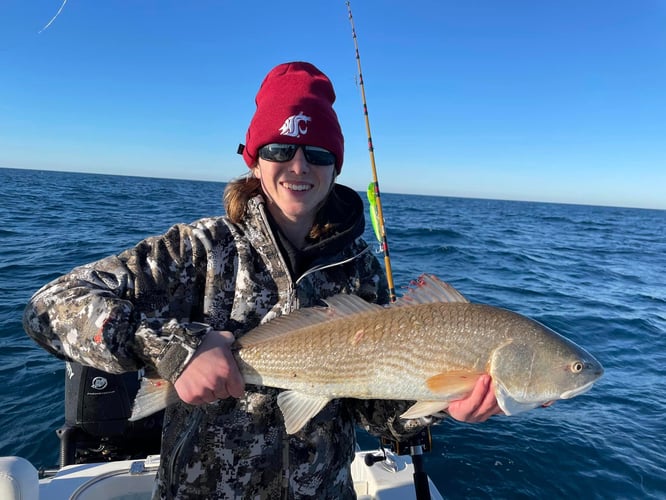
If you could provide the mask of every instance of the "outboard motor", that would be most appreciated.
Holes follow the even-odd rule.
[[[149,454],[159,454],[164,411],[160,412],[135,422],[128,421],[135,396],[138,390],[142,372],[132,372],[121,374],[110,374],[94,368],[68,362],[66,368],[65,393],[65,424],[56,432],[61,441],[60,466],[74,464],[143,458]]]

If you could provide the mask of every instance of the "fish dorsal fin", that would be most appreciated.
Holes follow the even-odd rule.
[[[291,390],[280,393],[277,398],[277,403],[282,412],[284,418],[286,430],[288,434],[293,434],[297,432],[304,426],[326,406],[330,400],[328,397],[310,395]]]
[[[383,310],[382,306],[369,303],[356,295],[344,294],[338,294],[325,299],[324,300],[328,307],[316,306],[299,309],[269,321],[253,329],[239,339],[236,343],[241,347],[245,347],[273,339],[292,333],[296,330],[333,321],[359,313]]]
[[[359,296],[348,294],[338,294],[327,298],[323,300],[333,311],[336,317],[341,317],[348,316],[359,313],[382,310],[383,306],[367,302]]]
[[[448,302],[459,302],[468,303],[469,301],[459,292],[452,286],[442,281],[433,275],[423,274],[416,280],[411,282],[407,292],[393,304],[396,306],[407,306],[417,304],[422,304]]]

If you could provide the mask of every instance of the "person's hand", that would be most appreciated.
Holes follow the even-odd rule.
[[[244,381],[230,348],[234,338],[232,332],[212,330],[208,333],[188,364],[175,382],[175,387],[181,400],[188,404],[199,405],[230,397],[242,397],[244,393]]]
[[[450,415],[458,421],[470,423],[482,422],[494,415],[502,412],[497,403],[494,393],[494,389],[490,375],[485,374],[479,377],[471,393],[463,399],[452,401],[447,410]]]

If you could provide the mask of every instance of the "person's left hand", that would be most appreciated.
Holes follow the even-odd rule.
[[[235,339],[232,332],[213,330],[206,334],[201,345],[197,349],[191,359],[175,382],[175,387],[181,400],[188,404],[199,405],[230,397],[241,398],[244,393],[244,381],[230,348]]]
[[[452,401],[447,410],[450,415],[455,419],[462,422],[471,423],[483,422],[493,415],[503,413],[499,407],[495,396],[493,384],[490,375],[485,374],[479,377],[471,393],[463,399]]]

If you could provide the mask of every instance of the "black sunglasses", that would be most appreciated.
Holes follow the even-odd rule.
[[[307,162],[313,165],[322,166],[331,165],[335,164],[336,158],[334,154],[326,149],[314,146],[293,144],[271,143],[261,147],[258,151],[259,157],[265,160],[273,162],[286,162],[292,160],[298,148],[302,148]]]

